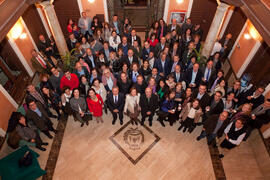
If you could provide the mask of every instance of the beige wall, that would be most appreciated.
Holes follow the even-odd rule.
[[[1,128],[6,131],[8,126],[8,121],[12,112],[15,111],[16,111],[16,109],[5,96],[0,90],[0,128]]]
[[[104,11],[104,7],[103,0],[96,0],[92,3],[91,3],[87,0],[81,0],[83,12],[84,10],[87,14],[89,16],[92,18],[97,14],[105,14]]]
[[[235,73],[237,74],[241,67],[244,63],[250,52],[256,43],[257,42],[262,40],[260,35],[258,33],[255,28],[251,23],[252,22],[248,21],[248,24],[244,30],[243,33],[239,39],[238,44],[240,46],[236,46],[232,53],[230,58],[230,62]],[[250,37],[250,39],[246,39],[245,36],[247,33]]]
[[[18,20],[11,30],[10,30],[8,34],[7,33],[8,38],[12,38],[13,40],[16,44],[19,49],[29,65],[33,71],[35,71],[31,64],[30,59],[32,58],[31,51],[33,48],[34,50],[34,46],[25,28],[24,27],[22,22],[21,19],[18,19]],[[23,39],[19,37],[15,39],[12,36],[12,30],[17,31],[13,29],[18,27],[21,27],[22,29],[21,34],[26,34],[26,37]]]
[[[176,0],[169,0],[169,5],[168,12],[167,21],[170,25],[171,12],[175,12],[186,11],[188,10],[189,0],[183,0],[183,3],[177,3]]]

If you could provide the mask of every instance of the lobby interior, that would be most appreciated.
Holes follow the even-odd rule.
[[[6,133],[11,113],[21,108],[25,101],[27,83],[38,84],[39,78],[37,73],[31,63],[31,49],[38,49],[39,34],[54,38],[60,55],[64,55],[67,50],[66,39],[68,38],[67,21],[71,18],[77,21],[81,16],[81,12],[86,12],[89,17],[97,16],[104,22],[110,22],[115,13],[121,19],[127,17],[134,23],[134,27],[143,42],[148,29],[153,21],[163,18],[166,23],[170,24],[173,14],[184,14],[185,18],[190,18],[193,24],[200,24],[205,33],[202,39],[204,46],[203,52],[208,58],[212,50],[216,39],[224,37],[228,33],[232,34],[233,45],[228,58],[224,60],[223,65],[224,76],[229,85],[246,74],[251,75],[253,85],[266,85],[264,95],[267,100],[270,96],[270,0],[149,0],[145,1],[121,0],[56,0],[52,1],[30,0],[0,0],[0,103],[0,159],[16,151],[7,144],[8,133]],[[36,152],[41,156],[37,159],[41,168],[47,173],[38,179],[68,180],[73,179],[98,179],[102,180],[113,179],[117,180],[130,179],[164,179],[168,180],[185,179],[219,179],[238,180],[270,179],[270,123],[264,125],[260,128],[253,131],[248,139],[232,150],[223,159],[219,158],[220,148],[207,145],[207,140],[195,141],[202,130],[202,126],[198,126],[191,134],[178,133],[176,126],[171,126],[166,122],[166,127],[162,127],[157,121],[157,116],[155,116],[151,127],[146,123],[142,125],[132,125],[127,116],[124,117],[124,122],[121,126],[118,121],[112,126],[112,114],[108,113],[103,115],[104,123],[97,123],[91,120],[88,126],[81,127],[72,116],[62,116],[60,121],[53,119],[54,127],[59,132],[51,139],[41,133],[41,138],[48,143],[47,150],[43,152],[31,147]],[[128,142],[127,135],[130,130],[137,130],[144,143],[132,148]]]

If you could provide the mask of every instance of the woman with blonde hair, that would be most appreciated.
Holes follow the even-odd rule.
[[[111,72],[109,68],[105,68],[103,71],[102,80],[102,82],[104,86],[107,91],[111,91],[113,86],[116,86],[117,80],[114,76],[112,72]]]
[[[138,125],[137,120],[138,122],[138,117],[141,109],[140,108],[139,104],[140,98],[140,93],[138,93],[136,88],[134,87],[133,86],[130,90],[130,93],[126,95],[126,99],[124,109],[124,113],[131,118],[130,119],[133,126],[134,122],[137,126]]]

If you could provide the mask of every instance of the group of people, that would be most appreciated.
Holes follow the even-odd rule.
[[[122,23],[115,14],[111,23],[101,23],[97,17],[91,19],[84,11],[77,25],[73,20],[69,20],[67,27],[69,34],[67,43],[70,50],[75,49],[74,54],[77,58],[71,73],[69,69],[60,69],[52,60],[56,51],[53,40],[45,40],[44,36],[40,35],[41,42],[46,42],[44,46],[40,46],[40,52],[32,51],[33,56],[32,61],[33,65],[39,73],[40,77],[39,87],[35,87],[31,84],[27,88],[27,96],[26,101],[28,108],[26,115],[27,123],[18,123],[28,128],[35,127],[52,139],[50,132],[56,132],[49,117],[60,119],[62,114],[73,115],[74,119],[80,122],[82,127],[94,117],[97,123],[103,123],[103,112],[107,114],[109,109],[113,117],[112,124],[114,125],[118,118],[122,126],[124,114],[130,118],[132,124],[144,124],[147,118],[151,127],[156,114],[157,120],[164,128],[167,120],[170,126],[176,125],[180,131],[192,133],[196,126],[204,125],[201,134],[197,137],[198,141],[207,136],[207,143],[215,145],[215,137],[221,137],[225,132],[225,137],[220,147],[230,149],[240,144],[242,140],[248,137],[252,129],[258,128],[269,119],[270,99],[265,100],[263,94],[265,90],[264,86],[253,87],[247,74],[240,80],[236,80],[232,86],[227,85],[222,68],[222,60],[227,57],[230,50],[231,35],[227,35],[224,39],[219,41],[220,47],[208,60],[205,65],[197,63],[197,54],[200,50],[203,32],[199,24],[193,25],[190,18],[182,25],[177,24],[176,20],[172,20],[172,24],[168,25],[161,19],[155,22],[146,36],[145,42],[141,42],[141,38],[136,34],[128,18]],[[51,109],[55,110],[59,116],[52,115]]]

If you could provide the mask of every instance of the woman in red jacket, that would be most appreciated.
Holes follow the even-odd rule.
[[[87,95],[88,95],[86,100],[87,102],[88,107],[91,114],[95,117],[96,117],[96,120],[98,124],[99,122],[99,121],[103,123],[102,114],[103,105],[104,105],[103,101],[100,95],[96,93],[94,89],[92,88],[91,87],[88,91]]]

